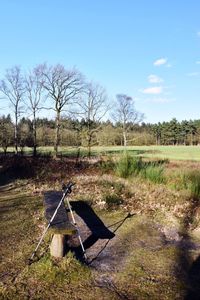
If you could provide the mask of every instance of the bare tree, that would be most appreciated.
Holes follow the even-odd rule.
[[[24,93],[24,79],[22,75],[21,76],[21,71],[19,67],[18,66],[14,66],[6,71],[5,79],[1,80],[0,83],[0,90],[3,94],[5,99],[7,99],[10,103],[14,113],[14,121],[15,119],[14,126],[14,136],[15,150],[17,154],[18,152],[18,123],[20,115],[22,111],[22,104]]]
[[[35,68],[26,76],[25,81],[25,86],[28,103],[27,104],[28,108],[31,113],[32,117],[33,135],[33,155],[36,156],[37,152],[37,128],[36,120],[37,114],[41,108],[42,102],[45,100],[43,92],[43,83],[42,74],[43,66],[39,66]]]
[[[79,107],[80,108],[78,113],[85,121],[86,129],[85,133],[86,133],[87,146],[88,152],[88,157],[92,156],[91,155],[91,148],[93,145],[93,137],[95,133],[99,131],[101,127],[100,122],[107,112],[109,108],[106,102],[107,102],[107,97],[104,88],[97,84],[89,83],[91,84],[88,84],[87,88],[83,97],[79,99],[78,103]]]
[[[65,110],[66,105],[72,105],[73,100],[77,97],[77,95],[81,93],[83,89],[83,78],[81,74],[76,69],[70,70],[66,70],[63,65],[58,64],[58,65],[49,67],[45,66],[42,71],[43,79],[44,79],[43,84],[44,89],[48,92],[48,96],[54,101],[54,107],[53,109],[56,113],[56,127],[54,147],[55,153],[57,157],[58,154],[58,148],[60,141],[60,128],[61,112]]]
[[[114,110],[113,119],[114,117],[115,121],[119,122],[122,124],[123,144],[125,148],[127,145],[127,136],[129,128],[129,123],[135,124],[141,122],[144,117],[144,115],[137,111],[134,106],[134,102],[132,98],[124,94],[119,94],[117,95],[116,96],[117,100],[116,104],[116,108]]]

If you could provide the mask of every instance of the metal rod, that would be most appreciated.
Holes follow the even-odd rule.
[[[69,201],[67,198],[66,202],[67,200],[67,203],[72,219],[74,226],[75,226],[78,233],[78,237],[82,250],[84,256],[87,261],[87,257],[85,249],[80,235],[79,229],[75,220],[73,212],[71,208],[71,206]]]
[[[58,210],[60,207],[63,201],[67,194],[71,192],[71,189],[74,184],[73,183],[69,183],[66,187],[63,193],[63,195],[56,209],[55,209],[54,213],[51,218],[48,224],[44,230],[40,239],[33,253],[32,254],[30,259],[32,260],[33,259],[35,255],[47,232],[58,211]]]

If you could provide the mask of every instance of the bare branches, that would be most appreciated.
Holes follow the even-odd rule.
[[[48,67],[45,65],[41,68],[42,86],[46,90],[47,94],[54,102],[54,109],[56,112],[56,127],[55,142],[54,147],[57,157],[59,143],[60,139],[60,118],[61,113],[65,108],[66,104],[71,105],[77,96],[82,92],[84,88],[84,84],[83,77],[80,72],[74,69],[72,70],[66,70],[63,65],[57,64],[56,66],[52,66]]]
[[[0,90],[4,96],[5,99],[9,100],[15,112],[17,107],[17,113],[20,114],[19,106],[23,99],[24,93],[25,92],[24,87],[24,80],[21,74],[21,71],[19,67],[17,66],[7,70],[6,72],[5,79],[1,80],[0,83]]]
[[[98,131],[100,128],[100,126],[96,125],[100,122],[107,112],[109,108],[106,102],[107,102],[107,96],[104,88],[97,84],[89,83],[83,97],[78,99],[77,103],[79,108],[77,113],[84,119],[87,127],[86,133],[88,152],[88,156],[90,157],[91,152],[92,140],[94,133]]]
[[[104,88],[97,84],[89,83],[85,91],[84,96],[78,99],[77,103],[79,107],[78,114],[83,118],[88,121],[89,120],[95,122],[100,122],[100,121],[105,115],[109,109],[109,107],[107,104],[107,96]]]
[[[36,151],[37,143],[36,138],[37,140],[36,133],[36,115],[39,110],[41,110],[41,102],[45,102],[43,83],[43,79],[41,74],[42,66],[39,65],[26,75],[25,82],[25,87],[27,99],[27,106],[32,115],[33,119],[32,123],[33,125],[33,140],[34,156],[36,156]]]
[[[43,80],[40,71],[40,66],[37,67],[32,70],[34,71],[29,72],[25,79],[25,84],[26,94],[28,102],[27,105],[29,110],[31,111],[33,115],[36,115],[34,114],[42,108],[40,106],[42,101],[43,103],[45,99],[43,91],[44,91],[43,86]]]
[[[22,107],[22,103],[25,91],[24,84],[24,79],[22,75],[21,76],[21,72],[20,67],[16,66],[12,68],[11,68],[6,71],[5,79],[1,80],[0,83],[0,90],[4,96],[4,98],[8,100],[9,101],[14,112],[15,118],[15,137],[14,135],[15,141],[15,148],[17,153],[18,151],[18,120],[22,111],[23,105]]]
[[[118,122],[122,124],[123,131],[123,135],[124,145],[125,147],[127,144],[127,133],[129,128],[128,123],[136,124],[137,123],[141,122],[144,117],[144,115],[137,111],[134,106],[134,102],[132,98],[124,94],[119,94],[115,97],[117,98],[116,106],[115,110],[113,114],[113,119]]]
[[[134,102],[132,98],[126,95],[122,94],[119,94],[116,96],[117,100],[117,105],[114,114],[114,119],[118,121],[118,122],[125,123],[129,122],[136,123],[141,122],[143,118],[143,114],[142,114],[136,110],[134,106]]]
[[[50,97],[54,100],[55,108],[56,111],[62,111],[62,110],[66,104],[70,104],[70,101],[74,100],[75,97],[83,91],[84,85],[83,81],[83,77],[80,72],[74,69],[72,70],[66,70],[63,65],[58,64],[58,65],[49,67],[45,66],[42,71],[43,81],[43,86],[44,88],[47,92],[49,97]]]

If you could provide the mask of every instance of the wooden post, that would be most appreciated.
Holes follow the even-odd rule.
[[[63,195],[63,192],[49,191],[44,194],[45,213],[46,219],[47,219],[49,223],[51,220],[51,224],[50,229],[53,234],[53,238],[51,242],[50,248],[50,252],[51,256],[60,258],[64,257],[65,251],[65,237],[69,235],[73,235],[77,233],[77,230],[75,226],[70,223],[68,215],[65,207],[64,200],[61,204],[52,222],[51,219],[57,208]]]
[[[51,256],[55,257],[60,258],[64,257],[64,252],[65,244],[64,246],[65,240],[65,235],[61,234],[54,234],[53,237],[50,247],[50,252]]]

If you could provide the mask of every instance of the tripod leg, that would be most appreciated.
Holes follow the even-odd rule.
[[[82,250],[83,254],[85,259],[87,260],[86,252],[84,247],[83,244],[80,234],[77,224],[75,220],[73,212],[71,208],[71,206],[68,199],[67,198],[67,203],[72,219],[73,223],[76,228],[78,233],[78,237]]]

